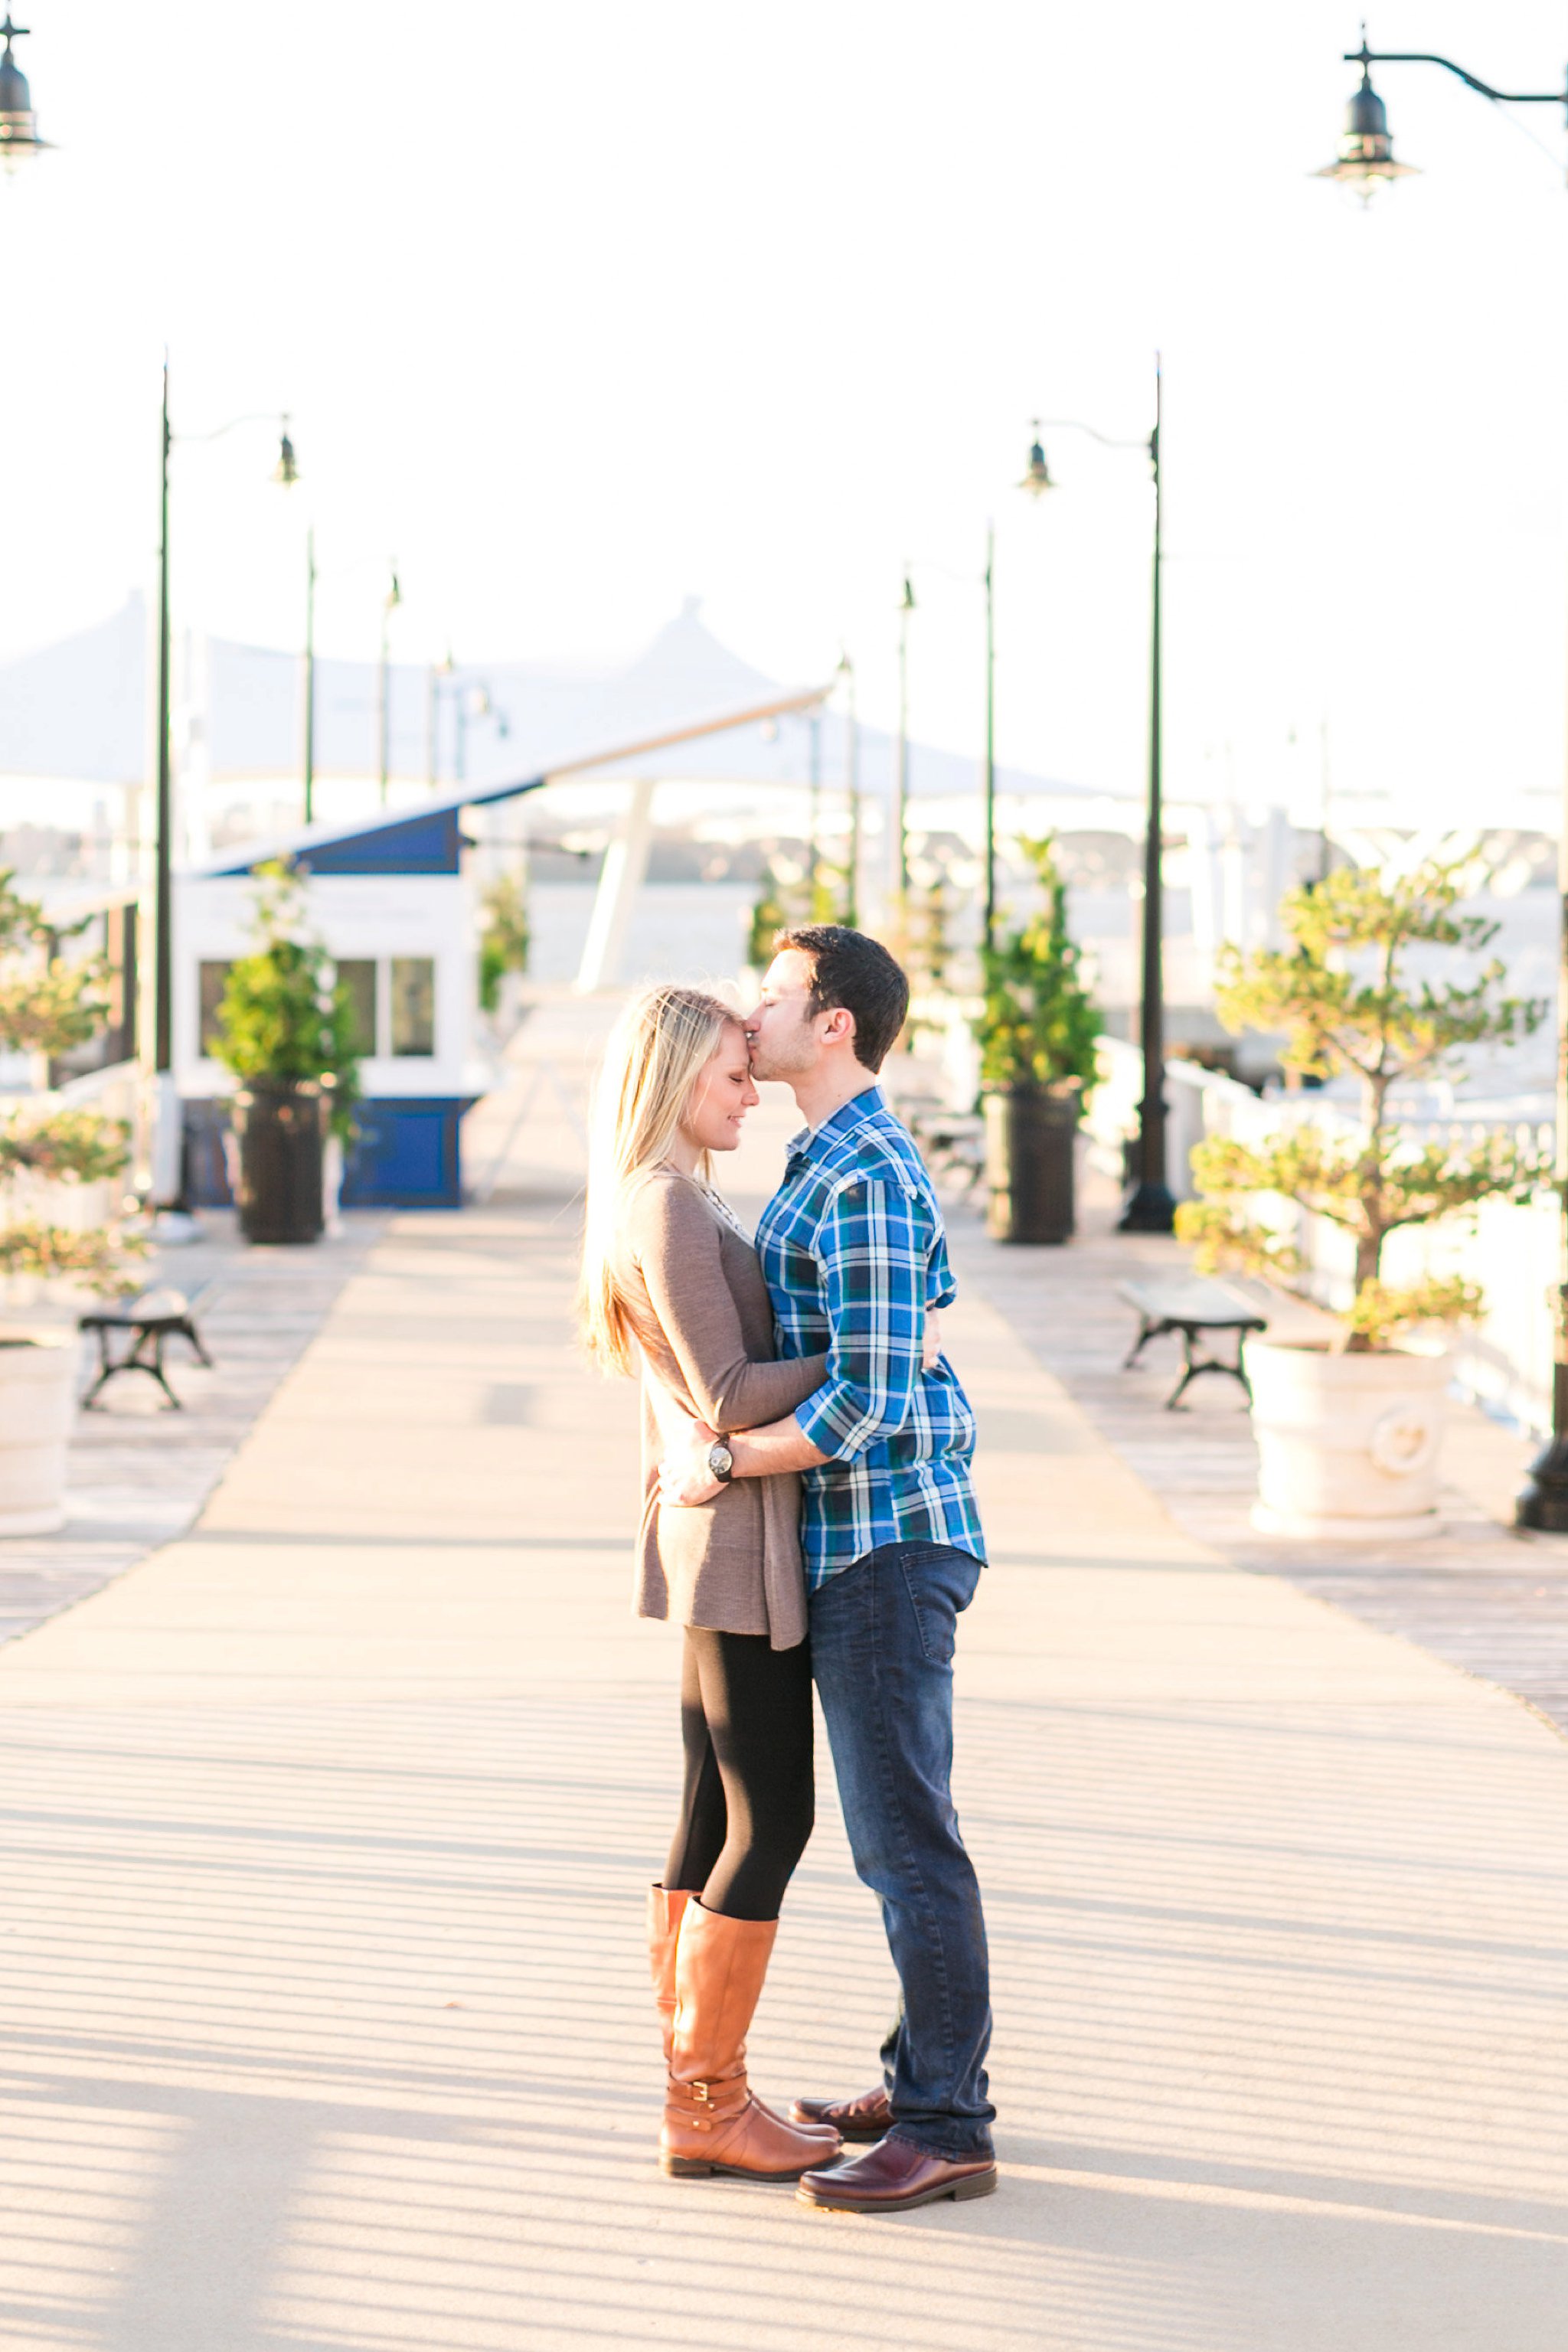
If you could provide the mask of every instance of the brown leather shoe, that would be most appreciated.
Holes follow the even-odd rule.
[[[707,1910],[693,1897],[681,1916],[676,1948],[676,2009],[660,2155],[661,2170],[675,2177],[697,2177],[717,2172],[773,2180],[795,2179],[809,2167],[825,2163],[837,2148],[837,2136],[791,2126],[752,2096],[745,2069],[745,2040],[763,1985],[779,1923],[736,1920]]]
[[[956,2161],[942,2158],[895,2137],[886,2137],[865,2152],[832,2167],[806,2171],[796,2185],[796,2200],[819,2209],[872,2213],[902,2210],[950,2198],[960,2201],[991,2194],[999,2183],[994,2159],[988,2157]]]
[[[849,2100],[796,2099],[790,2108],[791,2120],[800,2126],[828,2126],[846,2141],[879,2141],[892,2126],[893,2119],[888,2093],[881,2084]]]

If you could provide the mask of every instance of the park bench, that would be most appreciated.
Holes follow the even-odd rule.
[[[157,1383],[174,1410],[183,1409],[181,1400],[170,1385],[163,1365],[165,1342],[176,1336],[188,1343],[202,1364],[210,1368],[212,1363],[194,1321],[195,1304],[207,1286],[189,1296],[169,1287],[149,1290],[119,1309],[104,1309],[79,1318],[79,1328],[96,1336],[99,1351],[99,1371],[82,1400],[83,1410],[91,1410],[109,1381],[124,1372],[143,1371]],[[114,1354],[114,1339],[129,1335],[131,1344],[122,1354]]]
[[[1192,1382],[1205,1372],[1225,1373],[1238,1381],[1251,1402],[1251,1389],[1243,1360],[1246,1334],[1266,1328],[1268,1318],[1251,1302],[1221,1283],[1199,1276],[1183,1275],[1121,1282],[1118,1293],[1140,1314],[1140,1330],[1121,1369],[1132,1369],[1150,1339],[1177,1332],[1183,1340],[1184,1368],[1176,1386],[1165,1402],[1167,1409],[1174,1409]],[[1234,1360],[1197,1351],[1205,1333],[1233,1331],[1237,1334]]]

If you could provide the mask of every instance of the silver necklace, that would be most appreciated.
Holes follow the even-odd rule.
[[[754,1245],[753,1237],[747,1230],[727,1200],[714,1187],[694,1177],[693,1181],[721,1218],[749,1247]]]

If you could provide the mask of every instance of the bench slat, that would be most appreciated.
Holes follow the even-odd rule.
[[[1268,1318],[1254,1304],[1221,1283],[1204,1276],[1185,1276],[1140,1281],[1129,1280],[1118,1284],[1119,1295],[1148,1319],[1216,1328],[1266,1328]]]

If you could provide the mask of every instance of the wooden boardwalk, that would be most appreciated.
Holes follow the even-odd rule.
[[[629,1615],[629,1533],[637,1514],[634,1395],[587,1376],[570,1338],[574,1208],[564,1195],[393,1222],[233,1459],[192,1531],[0,1654],[5,2074],[0,2084],[0,2342],[26,2352],[616,2352],[707,2336],[767,2352],[1559,2352],[1568,2334],[1568,2095],[1562,2025],[1568,1753],[1512,1700],[1193,1542],[972,1286],[949,1330],[987,1434],[979,1469],[992,1560],[958,1647],[958,1798],[986,1893],[997,2009],[1000,2194],[884,2221],[805,2213],[785,2187],[666,2181],[654,2161],[661,2074],[641,1942],[643,1889],[662,1851],[679,1762],[673,1637]],[[892,1991],[877,1905],[852,1875],[822,1754],[818,1830],[794,1885],[752,2053],[764,2095],[842,2090],[867,2079]]]
[[[238,1240],[233,1212],[205,1212],[200,1241],[163,1254],[150,1265],[145,1286],[172,1286],[191,1294],[205,1286],[195,1312],[214,1364],[205,1370],[177,1339],[168,1349],[169,1377],[184,1410],[170,1411],[151,1381],[136,1374],[110,1382],[99,1411],[79,1414],[71,1441],[67,1527],[49,1537],[0,1538],[0,1643],[86,1598],[188,1528],[268,1402],[321,1327],[343,1285],[363,1264],[387,1220],[379,1211],[350,1213],[342,1234],[310,1248],[249,1249]],[[83,1388],[97,1352],[83,1347]]]

